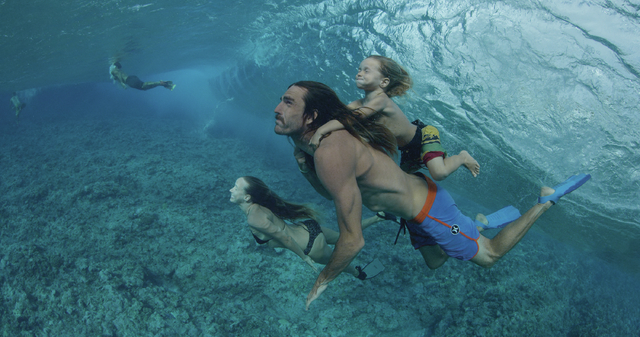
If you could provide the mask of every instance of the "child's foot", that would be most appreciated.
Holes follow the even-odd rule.
[[[471,173],[475,178],[479,173],[480,167],[478,163],[467,151],[463,150],[458,154],[463,157],[464,161],[464,165]]]

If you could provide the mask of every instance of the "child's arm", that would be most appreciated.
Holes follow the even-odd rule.
[[[468,152],[463,150],[459,154],[445,158],[441,156],[432,159],[427,162],[426,165],[433,179],[437,181],[443,180],[450,174],[458,169],[463,164],[471,173],[475,178],[479,173],[480,166],[478,163]]]
[[[367,118],[371,117],[378,113],[383,111],[387,105],[385,98],[390,99],[385,95],[381,95],[369,101],[366,105],[362,105],[362,101],[358,100],[350,103],[347,107]],[[331,120],[316,130],[316,133],[312,137],[309,143],[312,147],[317,147],[323,137],[331,132],[344,129],[344,126],[338,120]]]
[[[340,130],[344,128],[343,124],[336,120],[332,120],[319,127],[316,131],[309,142],[309,146],[310,145],[315,148],[317,147],[324,136],[334,131]]]
[[[370,118],[378,113],[386,114],[386,110],[390,99],[386,94],[381,94],[371,99],[364,105],[362,100],[358,100],[350,103],[347,107],[359,113],[365,117]]]

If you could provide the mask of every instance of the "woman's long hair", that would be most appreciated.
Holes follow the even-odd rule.
[[[303,120],[313,120],[308,126],[308,132],[314,131],[331,120],[336,120],[340,122],[348,132],[362,142],[370,145],[375,149],[389,154],[390,155],[395,155],[397,151],[396,139],[392,132],[385,126],[369,119],[360,114],[349,109],[345,104],[341,102],[336,93],[329,87],[322,83],[311,81],[301,81],[290,85],[303,88],[307,90],[304,96],[305,108],[303,115]]]
[[[243,179],[247,182],[246,193],[251,196],[251,202],[258,204],[269,209],[277,216],[283,220],[293,221],[303,219],[313,219],[320,223],[319,215],[316,211],[307,205],[291,203],[286,201],[280,197],[274,192],[261,180],[252,176],[244,176]]]

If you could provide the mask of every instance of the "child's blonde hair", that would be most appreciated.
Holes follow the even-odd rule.
[[[389,79],[390,83],[385,89],[385,92],[389,97],[400,96],[404,95],[413,85],[412,79],[406,70],[396,62],[390,58],[378,55],[372,55],[368,57],[379,61],[381,74]]]

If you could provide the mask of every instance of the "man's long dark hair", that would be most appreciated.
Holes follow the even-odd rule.
[[[395,137],[391,131],[383,125],[375,122],[354,111],[350,110],[345,104],[341,102],[336,93],[329,87],[322,83],[311,81],[302,81],[294,83],[289,87],[296,86],[307,90],[304,96],[305,108],[303,115],[303,120],[313,120],[308,126],[308,132],[314,131],[331,120],[336,120],[340,122],[348,132],[362,142],[371,145],[374,149],[382,151],[390,155],[395,155],[397,151],[397,145]],[[317,115],[314,119],[315,112]]]
[[[307,205],[292,203],[285,200],[280,197],[273,191],[261,180],[252,176],[241,177],[246,181],[247,185],[245,192],[251,196],[251,202],[258,204],[269,209],[278,217],[283,220],[288,220],[292,221],[306,219],[313,219],[320,223],[320,218],[318,213],[314,209]]]

